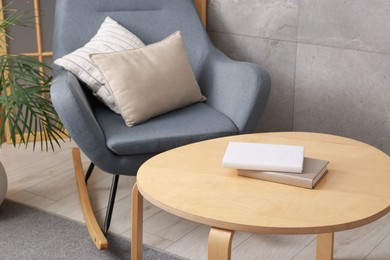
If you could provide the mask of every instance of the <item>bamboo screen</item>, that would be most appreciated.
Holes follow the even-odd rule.
[[[25,29],[31,31],[36,36],[28,39],[23,39],[26,46],[27,51],[22,51],[17,53],[37,58],[40,62],[44,62],[45,58],[50,58],[52,55],[52,51],[43,51],[43,42],[41,20],[41,9],[39,0],[34,0],[32,1],[25,1],[25,4],[28,9],[22,11],[26,11],[29,17],[33,17],[33,21],[31,21],[32,28]],[[12,43],[3,35],[1,36],[3,40],[2,45],[0,50],[0,54],[11,52],[11,46],[7,46]],[[15,8],[13,5],[15,1],[6,2],[5,0],[0,0],[0,6],[1,8],[5,7],[10,9]],[[9,130],[6,125],[5,138],[8,143],[12,143]],[[4,13],[0,11],[0,19],[4,19]],[[34,46],[35,50],[31,51],[31,46]]]

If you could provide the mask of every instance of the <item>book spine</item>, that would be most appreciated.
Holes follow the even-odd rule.
[[[292,175],[284,175],[286,174],[276,172],[256,171],[238,170],[238,175],[268,181],[284,184],[301,187],[311,189],[313,188],[313,183],[311,180],[307,179],[300,178],[298,177],[299,175],[296,176]]]
[[[256,170],[278,172],[300,173],[302,173],[304,167],[300,166],[295,166],[297,167],[291,166],[283,166],[277,165],[279,166],[269,165],[265,165],[253,164],[247,163],[243,164],[231,162],[223,162],[222,166],[226,168],[232,168],[248,170]]]

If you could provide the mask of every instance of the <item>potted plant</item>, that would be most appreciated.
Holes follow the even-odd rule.
[[[40,62],[34,58],[16,54],[9,54],[5,53],[0,49],[0,144],[1,147],[1,140],[5,133],[6,126],[8,127],[11,139],[14,146],[25,144],[26,148],[30,140],[35,150],[35,143],[40,142],[41,150],[54,150],[54,146],[59,145],[59,140],[64,140],[62,136],[66,136],[63,126],[50,100],[49,92],[52,78],[47,72],[50,72],[50,67]],[[1,8],[0,11],[6,12],[6,18],[0,21],[0,35],[0,39],[4,45],[4,39],[9,37],[6,32],[7,27],[19,25],[26,26],[26,23],[22,19],[23,13],[13,9]],[[0,160],[0,205],[2,201],[2,193],[5,193],[6,187],[6,176]]]

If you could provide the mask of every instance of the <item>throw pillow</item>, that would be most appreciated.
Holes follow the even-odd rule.
[[[111,53],[101,54],[92,54],[91,57],[103,75],[114,97],[121,114],[127,126],[133,126],[153,117],[191,104],[205,100],[199,87],[186,53],[183,39],[180,32],[176,32],[160,42],[154,43],[141,48]]]
[[[119,113],[112,96],[110,92],[105,85],[103,77],[97,67],[91,60],[89,56],[93,53],[104,53],[136,48],[143,47],[144,45],[142,41],[136,36],[125,28],[109,17],[107,17],[102,24],[94,37],[84,46],[67,55],[55,60],[54,63],[70,71],[78,78],[85,83],[100,100],[110,108],[117,113]]]

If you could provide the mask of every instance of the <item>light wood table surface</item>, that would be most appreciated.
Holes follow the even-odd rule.
[[[142,202],[144,198],[163,210],[186,219],[211,226],[209,237],[208,259],[231,259],[231,243],[235,231],[276,234],[317,234],[317,259],[333,259],[334,232],[355,228],[369,223],[383,216],[390,211],[390,157],[376,148],[361,142],[338,136],[314,133],[284,132],[282,133],[266,133],[226,137],[192,144],[162,153],[152,158],[141,167],[137,176],[137,182],[133,188],[132,209],[133,232],[132,237],[132,259],[142,259]],[[222,159],[229,141],[252,142],[295,145],[305,146],[305,156],[330,161],[328,165],[328,173],[313,190],[238,176],[236,169],[222,168]]]

